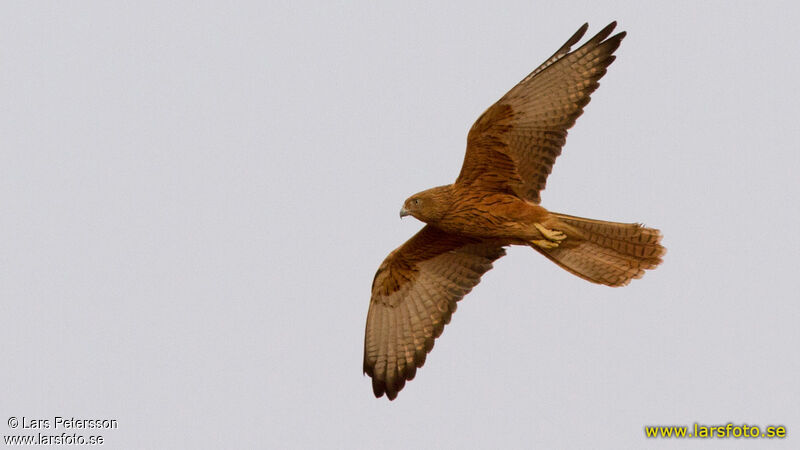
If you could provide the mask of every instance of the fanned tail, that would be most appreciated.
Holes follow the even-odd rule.
[[[627,285],[631,279],[642,277],[645,270],[654,269],[662,262],[661,257],[666,253],[666,249],[660,245],[661,235],[659,230],[645,227],[636,223],[619,223],[589,219],[554,213],[553,214],[564,226],[558,229],[567,234],[567,239],[556,248],[548,249],[532,246],[538,251],[566,270],[591,282],[615,287]]]

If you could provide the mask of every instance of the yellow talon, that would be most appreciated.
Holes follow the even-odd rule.
[[[551,230],[546,228],[539,223],[534,223],[534,225],[539,232],[549,241],[553,241],[556,247],[560,242],[566,239],[566,235],[562,232],[557,230]]]
[[[551,249],[555,248],[559,246],[559,244],[560,243],[547,240],[541,239],[543,240],[535,240],[531,241],[531,243],[543,249]]]

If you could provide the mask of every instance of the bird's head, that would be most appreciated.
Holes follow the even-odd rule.
[[[446,212],[450,204],[451,185],[447,185],[426,190],[413,195],[406,199],[400,211],[400,218],[410,215],[426,223],[434,222],[440,220]]]

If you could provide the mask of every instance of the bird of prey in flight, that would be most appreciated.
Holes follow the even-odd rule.
[[[614,21],[573,52],[570,48],[579,42],[589,26],[585,24],[553,55],[509,91],[478,118],[468,133],[466,152],[460,174],[454,183],[425,190],[407,198],[400,211],[400,217],[410,215],[427,224],[417,234],[387,256],[378,269],[373,281],[365,335],[363,371],[371,377],[374,394],[394,399],[407,381],[413,379],[462,298],[474,287],[510,245],[529,246],[571,273],[588,281],[609,286],[623,286],[659,265],[666,249],[660,245],[660,231],[634,223],[620,223],[589,219],[552,212],[540,206],[540,196],[552,167],[565,142],[568,130],[582,113],[599,81],[615,58],[613,54],[627,33],[623,32],[610,36],[616,25]]]

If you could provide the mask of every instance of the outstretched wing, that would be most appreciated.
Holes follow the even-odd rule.
[[[465,159],[456,184],[466,187],[474,186],[481,189],[509,192],[536,203],[540,203],[540,191],[544,189],[547,177],[566,140],[567,133],[590,100],[590,95],[599,85],[598,81],[615,58],[613,54],[626,34],[622,32],[608,38],[617,23],[613,22],[571,54],[570,48],[581,39],[589,25],[584,24],[555,54],[525,78],[480,116],[469,132]]]
[[[409,380],[413,379],[417,368],[422,366],[437,337],[441,334],[456,308],[456,302],[462,299],[479,282],[482,275],[493,267],[491,263],[505,254],[505,250],[495,243],[447,233],[427,224],[422,230],[386,258],[375,275],[366,326],[363,371],[372,377],[373,390],[376,397],[386,394],[391,401]]]

